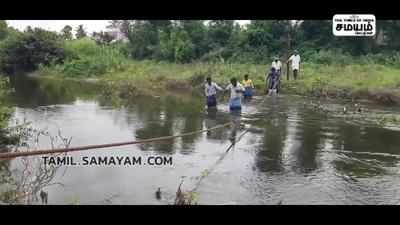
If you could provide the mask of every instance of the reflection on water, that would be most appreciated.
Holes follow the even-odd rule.
[[[76,82],[70,81],[61,81],[50,79],[46,79],[38,80],[19,75],[12,76],[10,82],[16,92],[13,101],[18,103],[19,106],[24,107],[32,107],[53,105],[68,104],[73,104],[76,98],[83,99],[92,99],[95,95],[99,93],[99,87],[93,84]]]
[[[298,97],[282,96],[270,97],[251,114],[262,98],[256,97],[251,102],[245,102],[241,112],[229,112],[227,103],[222,103],[217,110],[204,109],[204,98],[164,96],[160,98],[144,97],[133,99],[121,107],[113,107],[112,102],[99,102],[100,89],[96,85],[54,80],[35,80],[20,78],[15,84],[16,93],[13,100],[17,106],[14,118],[27,118],[38,128],[46,128],[52,131],[61,128],[64,136],[73,136],[71,146],[133,140],[173,135],[208,128],[231,121],[232,126],[180,138],[138,145],[120,147],[108,150],[73,153],[73,157],[99,155],[120,155],[135,156],[164,155],[173,156],[173,166],[147,166],[107,168],[103,167],[71,167],[60,181],[67,185],[65,189],[49,189],[51,205],[67,203],[76,195],[84,203],[98,204],[104,196],[118,193],[119,197],[113,200],[113,204],[167,204],[172,199],[182,176],[186,177],[184,189],[190,189],[203,171],[213,165],[231,143],[247,129],[246,133],[202,185],[198,190],[201,204],[274,204],[281,199],[286,204],[397,204],[400,198],[396,191],[400,181],[398,174],[400,153],[400,132],[372,126],[359,126],[350,124],[343,120],[312,111],[303,106],[304,100]],[[159,201],[154,198],[154,193],[160,186],[167,197]],[[8,162],[1,162],[1,170],[9,171],[12,166]],[[41,146],[48,147],[49,143],[42,141]]]

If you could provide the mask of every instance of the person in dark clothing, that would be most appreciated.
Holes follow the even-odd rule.
[[[278,85],[279,79],[279,75],[275,68],[273,67],[272,66],[271,71],[266,77],[267,86],[268,94],[272,94],[273,92],[277,92]]]

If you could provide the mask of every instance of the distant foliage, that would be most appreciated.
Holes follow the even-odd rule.
[[[76,30],[76,35],[75,35],[77,39],[81,39],[87,37],[87,34],[84,28],[83,29],[83,25],[79,25],[77,29]]]
[[[7,25],[6,21],[2,20],[0,20],[0,41],[4,39],[7,35],[8,32]]]
[[[107,45],[111,43],[114,39],[114,37],[108,33],[106,32],[100,31],[102,32],[93,32],[92,37],[96,42],[97,44],[102,45]]]
[[[169,32],[161,32],[160,37],[161,41],[160,42],[160,47],[162,55],[165,59],[172,61],[179,62],[189,62],[194,57],[195,53],[195,47],[191,40],[189,35],[186,31],[181,28],[177,28]]]
[[[68,74],[75,75],[84,74],[88,75],[101,74],[112,69],[122,69],[124,61],[128,59],[166,61],[178,63],[205,62],[232,63],[248,63],[269,65],[274,57],[278,57],[285,62],[295,48],[299,51],[303,62],[327,65],[372,64],[380,64],[395,67],[400,67],[399,59],[400,41],[400,22],[391,20],[383,21],[377,21],[377,35],[373,37],[337,37],[332,35],[332,20],[311,20],[301,21],[279,20],[253,20],[245,26],[240,26],[231,20],[212,20],[207,22],[200,20],[111,20],[109,27],[120,31],[126,39],[117,41],[107,32],[95,32],[89,38],[82,24],[76,28],[76,41],[72,37],[72,26],[65,26],[58,35],[52,32],[30,27],[26,28],[24,32],[20,32],[8,27],[5,21],[0,21],[0,72],[11,73],[17,70],[29,71],[37,69],[39,64],[43,68],[50,65],[54,68],[65,61],[64,69]]]
[[[73,39],[72,28],[71,26],[67,25],[61,30],[61,36],[66,40],[71,40]]]

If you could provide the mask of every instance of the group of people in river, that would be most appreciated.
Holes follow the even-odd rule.
[[[248,74],[245,74],[242,83],[238,82],[236,78],[232,78],[229,84],[224,88],[221,87],[216,83],[212,81],[211,77],[206,77],[205,89],[205,93],[207,105],[208,108],[215,108],[217,105],[217,91],[226,92],[230,91],[230,95],[229,108],[232,111],[240,111],[242,107],[241,101],[243,96],[244,99],[251,99],[254,93],[255,88],[252,80],[250,79]],[[281,80],[282,64],[278,57],[275,57],[271,65],[271,67],[268,71],[265,78],[266,82],[266,87],[265,94],[272,95],[278,94],[280,92],[281,84]],[[288,59],[286,63],[292,62],[291,66],[293,74],[294,79],[297,80],[297,78],[300,66],[300,56],[297,50],[295,50],[292,56]]]

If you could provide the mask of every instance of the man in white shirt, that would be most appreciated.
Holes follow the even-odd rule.
[[[217,83],[211,81],[211,77],[207,77],[206,80],[205,89],[205,93],[207,100],[207,104],[208,108],[212,107],[216,107],[217,105],[217,100],[216,98],[217,90],[222,91],[224,90],[216,84]]]
[[[299,55],[297,50],[295,50],[293,55],[291,56],[287,62],[287,64],[290,60],[292,63],[292,68],[293,74],[295,81],[297,78],[298,73],[300,66],[300,62],[301,60],[300,55]]]
[[[272,63],[271,68],[275,68],[275,71],[279,73],[280,75],[282,66],[281,62],[278,57],[275,57],[273,62]]]
[[[276,73],[280,76],[278,76],[277,90],[276,88],[277,93],[279,93],[280,85],[281,78],[280,80],[281,74],[281,70],[282,66],[281,62],[278,57],[275,57],[273,62],[272,63],[271,68],[275,68]]]
[[[227,91],[231,90],[230,91],[230,103],[229,103],[231,112],[232,111],[237,110],[241,110],[241,98],[242,94],[245,90],[243,86],[238,82],[237,82],[236,78],[232,78],[231,80],[231,84],[230,84],[224,89]]]

